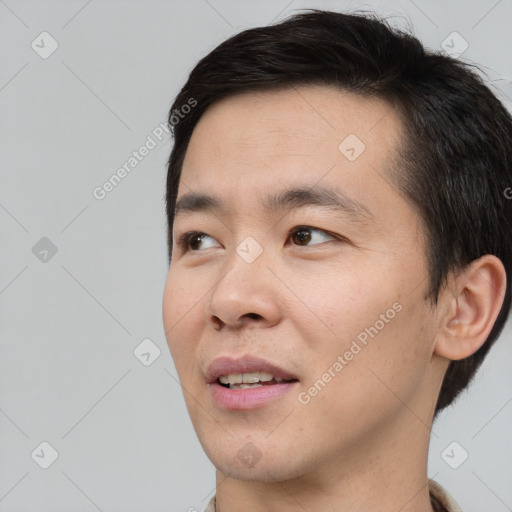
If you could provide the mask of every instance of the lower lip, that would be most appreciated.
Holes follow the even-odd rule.
[[[209,384],[213,400],[217,406],[230,410],[247,410],[259,408],[264,406],[270,402],[281,397],[290,391],[299,382],[294,382],[265,385],[257,387],[244,389],[230,389],[223,386],[217,382]]]

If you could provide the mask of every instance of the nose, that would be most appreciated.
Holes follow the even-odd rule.
[[[236,252],[227,268],[216,282],[210,295],[206,313],[208,317],[207,320],[215,330],[229,329],[238,330],[244,327],[270,327],[279,323],[282,314],[279,287],[279,281],[269,269],[267,259],[262,255],[255,261],[248,263]]]

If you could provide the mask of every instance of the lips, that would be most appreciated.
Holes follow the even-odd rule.
[[[298,379],[293,373],[262,359],[250,356],[246,356],[239,359],[235,359],[228,357],[221,357],[214,360],[208,368],[206,373],[208,386],[211,397],[216,406],[226,410],[248,410],[261,408],[277,399],[282,398],[298,386]]]
[[[277,378],[286,381],[299,380],[296,376],[290,372],[274,364],[260,358],[249,356],[244,356],[243,358],[237,359],[226,357],[220,357],[214,360],[208,368],[206,373],[207,383],[211,384],[217,381],[221,376],[226,377],[230,375],[246,374],[259,372],[268,373]]]

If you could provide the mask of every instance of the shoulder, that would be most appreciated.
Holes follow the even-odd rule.
[[[216,496],[214,495],[211,499],[208,505],[204,511],[205,512],[216,512]]]
[[[454,498],[438,483],[431,479],[428,481],[430,495],[439,503],[443,506],[446,512],[462,512],[462,510],[456,502]],[[215,508],[211,510],[215,512]]]

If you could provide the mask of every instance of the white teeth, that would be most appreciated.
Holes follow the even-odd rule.
[[[262,382],[266,382],[270,381],[275,378],[271,373],[267,372],[259,372],[259,380]]]
[[[243,381],[243,374],[230,374],[226,376],[223,376],[225,375],[219,377],[219,381],[223,384],[241,384]]]
[[[253,372],[249,373],[244,373],[243,376],[243,383],[249,383],[266,382],[270,381],[274,378],[272,374],[267,372]]]
[[[243,381],[243,374],[232,374],[228,375],[228,380],[230,385],[239,384],[241,384]]]
[[[243,383],[253,384],[254,383],[258,383],[260,380],[260,376],[259,372],[252,372],[250,373],[244,373],[242,377],[243,377]]]
[[[227,384],[231,385],[240,384],[256,384],[259,382],[268,382],[274,379],[278,382],[280,382],[284,379],[278,377],[274,377],[271,373],[262,371],[263,372],[249,372],[241,374],[235,374],[223,375],[219,377],[220,384]],[[241,389],[245,389],[240,387],[239,387]]]
[[[220,383],[223,384],[229,384],[229,380],[228,376],[220,376],[219,379]]]

